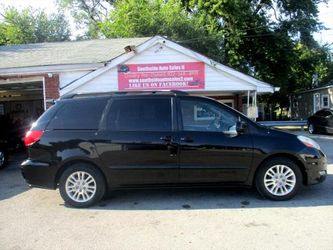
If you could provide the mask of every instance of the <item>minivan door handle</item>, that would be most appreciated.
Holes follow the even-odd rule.
[[[187,143],[193,142],[193,138],[188,136],[186,137],[182,137],[180,140],[184,142],[189,142]]]

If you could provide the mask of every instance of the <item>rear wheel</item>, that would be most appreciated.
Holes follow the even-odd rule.
[[[59,186],[60,193],[65,203],[71,206],[78,208],[82,208],[91,206],[95,204],[102,199],[105,193],[106,187],[104,179],[101,173],[94,167],[88,164],[81,163],[83,164],[76,164],[72,166],[65,170],[60,179]]]
[[[6,152],[4,150],[0,149],[0,169],[2,169],[6,167],[8,160],[8,156]]]
[[[269,161],[264,164],[258,171],[256,178],[256,187],[259,193],[263,196],[269,199],[274,200],[286,200],[290,199],[295,196],[299,189],[301,185],[302,181],[302,174],[299,168],[299,166],[292,161],[286,158],[277,158]]]

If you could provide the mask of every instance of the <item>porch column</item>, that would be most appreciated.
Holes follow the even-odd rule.
[[[255,110],[255,114],[254,121],[256,121],[258,114],[257,99],[257,90],[254,91],[254,96],[253,105]]]

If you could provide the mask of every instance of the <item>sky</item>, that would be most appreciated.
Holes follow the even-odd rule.
[[[324,25],[328,30],[324,30],[320,32],[315,34],[314,36],[317,41],[322,44],[324,43],[328,43],[333,44],[333,0],[329,0],[327,4],[321,3],[319,6],[319,19]]]
[[[333,0],[328,0],[328,4],[322,3],[319,6],[319,19],[327,29],[320,32],[314,34],[315,39],[321,44],[327,43],[331,44],[331,48],[333,45]],[[0,0],[0,12],[3,6],[14,6],[20,9],[24,8],[30,5],[34,8],[40,8],[45,9],[46,13],[51,13],[56,11],[56,5],[55,0]],[[67,14],[68,19],[69,17],[72,32],[75,36],[78,34],[72,19],[68,13]]]

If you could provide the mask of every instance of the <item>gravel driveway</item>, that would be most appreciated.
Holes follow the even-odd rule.
[[[329,165],[329,176],[323,184],[305,188],[292,201],[274,202],[262,199],[254,190],[234,189],[182,189],[119,191],[113,193],[98,205],[89,209],[74,209],[65,207],[57,191],[33,188],[29,190],[20,174],[18,165],[24,156],[15,157],[8,168],[0,172],[0,249],[165,249],[306,249],[333,249],[333,165]],[[320,143],[333,164],[333,137],[321,136],[311,136]]]

